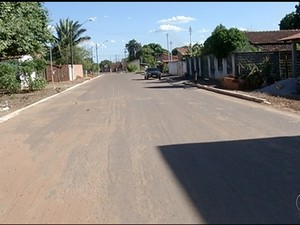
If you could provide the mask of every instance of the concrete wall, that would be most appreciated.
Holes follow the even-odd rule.
[[[184,61],[179,61],[175,62],[169,62],[168,66],[169,70],[169,74],[172,75],[184,76],[187,71],[187,63]]]
[[[71,81],[72,81],[71,70],[71,65],[53,65],[53,76],[54,82]],[[74,71],[74,80],[79,77],[83,77],[84,76],[83,72],[83,68],[81,64],[75,64],[77,65],[73,65]],[[47,65],[46,70],[46,78],[48,82],[52,81],[51,65]]]

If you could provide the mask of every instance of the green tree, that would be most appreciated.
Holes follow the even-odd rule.
[[[156,62],[154,55],[154,50],[148,45],[144,45],[142,48],[137,51],[137,58],[143,59],[142,60],[142,62],[152,66],[155,66],[155,62]]]
[[[142,47],[140,43],[139,43],[134,39],[133,39],[129,41],[125,46],[129,54],[128,59],[130,61],[137,59],[138,59],[137,54],[136,54],[138,50]]]
[[[150,65],[151,66],[156,66],[158,60],[162,53],[167,52],[167,50],[163,48],[162,47],[160,44],[155,43],[151,43],[149,44],[143,45],[143,46],[137,53],[137,58],[141,58],[143,63],[146,63]]]
[[[84,41],[86,41],[92,39],[88,36],[82,36],[86,31],[86,29],[80,27],[83,25],[81,24],[77,21],[70,20],[69,18],[66,19],[60,19],[59,24],[56,24],[55,28],[56,32],[56,36],[53,37],[55,38],[54,45],[53,54],[55,59],[57,60],[58,64],[64,64],[71,63],[72,59],[74,56],[73,52],[74,53],[78,44]]]
[[[153,55],[157,60],[159,56],[164,53],[167,53],[167,50],[163,48],[162,47],[160,44],[155,43],[152,43],[148,44],[149,48],[153,50]]]
[[[296,29],[300,29],[300,1],[297,6],[296,4],[295,7],[295,11],[288,14],[283,18],[281,20],[279,24],[279,29],[281,30]]]
[[[102,71],[107,70],[109,70],[111,68],[112,62],[113,61],[108,60],[104,60],[100,62],[100,67]]]
[[[191,57],[198,57],[202,55],[202,51],[204,47],[203,44],[195,43],[197,44],[195,44],[191,47],[188,48],[187,55]]]
[[[74,64],[82,64],[83,68],[83,70],[91,70],[92,68],[92,61],[90,51],[84,48],[79,46],[75,46],[74,49],[73,56],[74,60]]]
[[[48,11],[41,2],[0,2],[0,57],[3,58],[11,57],[15,57],[23,55],[30,55],[35,58],[40,55],[43,55],[48,51],[45,44],[51,40],[51,34],[47,27],[49,20]]]
[[[227,28],[221,24],[215,28],[210,37],[208,37],[204,43],[203,54],[212,54],[216,56],[218,58],[224,58],[228,57],[229,54],[233,52],[241,49],[246,45],[247,41],[247,39],[244,33],[236,28],[225,29]]]
[[[295,29],[297,28],[295,22],[295,18],[296,14],[293,12],[291,13],[286,15],[280,22],[279,26],[280,30]]]

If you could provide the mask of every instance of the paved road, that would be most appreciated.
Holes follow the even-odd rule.
[[[134,74],[106,74],[102,76],[26,110],[16,117],[0,124],[0,223],[211,223],[300,223],[300,212],[295,204],[300,191],[300,115],[280,111],[265,105],[218,94],[186,85],[173,85],[165,80],[144,80],[142,75]]]

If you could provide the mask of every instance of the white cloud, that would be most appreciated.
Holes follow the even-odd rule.
[[[158,23],[168,24],[181,23],[187,23],[191,21],[196,20],[197,19],[187,16],[189,17],[183,16],[173,16],[173,17],[166,19],[159,20]]]
[[[199,40],[201,41],[193,42],[193,40],[191,44],[193,45],[198,43],[199,44],[203,44],[205,40]],[[188,46],[190,45],[190,42],[183,42],[183,45]]]
[[[236,28],[241,31],[247,31],[248,29],[241,27]]]
[[[85,47],[89,47],[97,45],[96,44],[96,43],[90,40],[86,40],[88,41],[84,41],[80,43],[79,42],[79,46]]]
[[[181,29],[180,27],[169,24],[161,24],[159,28],[151,31],[152,32],[160,32],[169,31],[173,31],[177,32],[182,31],[182,27]]]
[[[126,41],[124,39],[120,40],[124,43],[126,43]]]
[[[115,40],[111,40],[110,39],[111,43],[116,43],[116,41]]]
[[[203,28],[197,31],[199,33],[208,33],[210,31],[207,29]]]

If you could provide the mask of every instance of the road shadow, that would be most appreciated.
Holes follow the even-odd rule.
[[[147,80],[149,81],[145,83],[151,84],[164,83],[169,83],[169,81],[165,79],[157,80],[158,79],[154,80],[156,79],[150,79],[152,80]]]
[[[134,78],[131,80],[136,81],[146,80],[143,78]]]
[[[178,88],[176,89],[180,88],[182,89],[185,87],[182,85],[166,85],[162,86],[153,86],[145,87],[143,88],[156,89],[171,89]]]
[[[297,208],[296,204],[296,200],[300,193],[300,136],[293,137],[281,137],[246,140],[230,141],[206,143],[183,144],[163,146],[159,146],[158,148],[163,157],[185,190],[201,216],[205,219],[207,223],[238,224],[242,223],[287,224],[300,224],[300,212]]]

